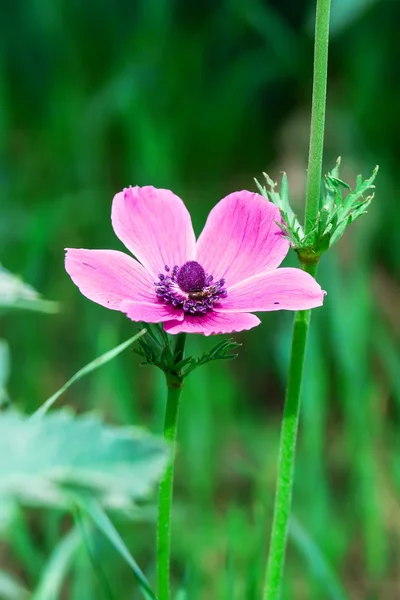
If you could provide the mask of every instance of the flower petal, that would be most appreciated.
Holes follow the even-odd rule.
[[[278,208],[258,194],[245,191],[230,194],[218,203],[210,213],[203,231],[198,239],[196,251],[196,259],[203,267],[207,273],[214,276],[214,280],[222,278],[226,278],[226,285],[231,286],[249,277],[261,272],[274,269],[282,262],[289,249],[289,242],[283,237],[282,232],[275,221],[282,221]]]
[[[152,277],[141,264],[131,257],[121,252],[110,250],[67,249],[65,260],[65,266],[66,270],[83,295],[97,303],[113,310],[121,310],[121,302],[128,300],[158,304]]]
[[[216,311],[224,313],[226,311],[233,312],[238,311],[249,312],[282,310],[302,310],[314,308],[322,305],[325,293],[313,277],[301,269],[293,268],[281,268],[270,272],[264,273],[251,277],[229,289],[227,298],[221,304],[221,308],[214,307]]]
[[[140,321],[146,323],[159,323],[168,321],[172,321],[175,323],[182,321],[184,317],[183,310],[176,309],[170,305],[164,304],[159,302],[154,304],[153,303],[133,302],[127,301],[122,303],[121,307],[121,311],[125,313],[132,321]]]
[[[244,313],[218,313],[213,311],[203,316],[193,316],[185,315],[182,322],[174,321],[170,321],[164,324],[164,328],[169,334],[188,333],[195,333],[207,336],[214,334],[221,334],[237,332],[244,330],[248,330],[258,325],[260,321],[256,315]]]
[[[164,272],[164,265],[171,267],[176,265],[180,266],[184,263],[194,258],[195,248],[195,237],[189,213],[181,199],[168,190],[158,189],[151,186],[144,187],[131,187],[117,194],[114,198],[112,208],[112,222],[115,233],[124,244],[151,273],[155,277]]]

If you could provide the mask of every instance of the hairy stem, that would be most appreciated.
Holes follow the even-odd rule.
[[[329,27],[331,0],[317,0],[316,7],[315,37],[314,52],[313,85],[308,167],[306,194],[305,225],[305,235],[311,231],[315,223],[319,207],[321,183],[324,136],[327,82]]]
[[[311,314],[309,311],[298,311],[295,315],[289,371],[280,441],[276,495],[264,591],[264,600],[276,600],[280,598],[290,517],[293,485],[296,443],[300,409],[301,388],[305,353]],[[309,233],[314,227],[318,214],[321,183],[325,117],[327,78],[330,0],[317,0],[316,14],[313,85],[311,125],[306,195],[305,234]],[[315,277],[318,264],[302,264],[302,268]]]
[[[166,377],[168,393],[167,398],[164,425],[164,440],[169,445],[171,454],[168,466],[160,483],[158,507],[158,537],[157,560],[158,594],[158,600],[170,600],[170,550],[171,528],[171,514],[173,491],[173,486],[176,440],[179,404],[183,383],[182,378],[176,373],[169,373]],[[177,336],[175,347],[175,364],[184,358],[184,348],[187,334],[181,334]]]

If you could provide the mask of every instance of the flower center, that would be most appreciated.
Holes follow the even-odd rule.
[[[177,282],[182,291],[190,294],[192,292],[198,292],[202,291],[205,286],[206,282],[206,274],[203,268],[200,264],[195,261],[189,261],[184,264],[179,270],[177,277]]]
[[[155,282],[156,292],[159,301],[164,302],[178,308],[182,308],[186,313],[202,315],[213,309],[214,305],[227,296],[224,278],[214,283],[212,275],[207,275],[202,266],[197,261],[188,261],[180,267],[176,265],[171,269],[167,264],[165,267],[166,274],[163,273],[159,274],[159,280]]]

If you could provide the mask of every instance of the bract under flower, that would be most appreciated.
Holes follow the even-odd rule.
[[[67,271],[84,296],[103,306],[125,313],[133,321],[164,324],[164,329],[173,334],[184,332],[208,335],[234,332],[253,328],[261,322],[252,312],[279,310],[304,310],[322,305],[324,293],[314,278],[300,269],[278,268],[290,248],[277,223],[281,221],[278,208],[258,194],[245,191],[232,193],[217,204],[210,213],[202,233],[196,243],[190,216],[183,202],[170,191],[147,186],[126,189],[114,197],[112,208],[112,222],[115,233],[136,258],[114,250],[67,249],[65,266]]]

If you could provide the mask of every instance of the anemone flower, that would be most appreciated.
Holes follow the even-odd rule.
[[[148,186],[129,188],[115,195],[112,206],[112,225],[117,236],[137,260],[127,254],[113,250],[66,249],[66,270],[83,295],[104,307],[125,313],[131,320],[152,323],[163,323],[164,328],[169,334],[188,333],[213,334],[228,333],[251,329],[261,322],[254,312],[309,309],[323,305],[324,292],[312,276],[298,268],[278,268],[289,250],[289,244],[277,223],[282,220],[278,208],[258,194],[247,191],[234,192],[223,199],[211,210],[202,233],[196,241],[189,213],[181,199],[168,190]]]

